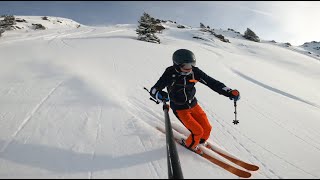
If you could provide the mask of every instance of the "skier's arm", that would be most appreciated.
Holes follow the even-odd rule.
[[[164,89],[165,87],[169,85],[170,77],[170,71],[168,67],[156,83],[150,90],[150,94],[152,97],[157,99],[156,96],[156,94]]]
[[[199,68],[195,67],[194,69],[194,73],[197,73],[199,78],[199,81],[203,84],[207,86],[213,90],[214,91],[227,97],[230,97],[230,93],[229,92],[231,89],[221,82],[209,76],[201,70]]]

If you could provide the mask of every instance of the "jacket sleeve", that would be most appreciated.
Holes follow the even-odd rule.
[[[230,97],[230,95],[228,91],[232,89],[226,86],[226,85],[219,81],[209,76],[201,70],[199,68],[195,68],[194,71],[198,74],[199,82],[200,82],[205,85],[212,89],[214,91],[218,93],[227,97]]]
[[[170,67],[168,67],[156,83],[150,90],[150,95],[154,98],[156,98],[157,91],[158,92],[160,91],[169,85],[170,81],[171,74],[170,71]]]

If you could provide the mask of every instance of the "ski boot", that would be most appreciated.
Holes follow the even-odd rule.
[[[203,152],[198,145],[193,149],[186,146],[185,138],[184,140],[182,137],[181,141],[181,145],[182,145],[189,150],[194,152],[200,155],[203,155]]]

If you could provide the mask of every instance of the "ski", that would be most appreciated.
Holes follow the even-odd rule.
[[[236,164],[248,170],[252,171],[256,171],[260,168],[258,166],[251,164],[250,164],[239,159],[230,155],[219,148],[215,146],[208,142],[208,145],[210,146],[204,146],[207,148],[218,154],[223,157]],[[174,125],[171,127],[178,132],[187,136],[189,136],[190,135],[185,132],[182,132]]]
[[[210,147],[206,147],[212,150],[223,157],[236,164],[248,170],[252,171],[256,171],[260,168],[258,166],[251,164],[248,163],[236,158],[232,157],[217,150],[209,144]]]
[[[187,149],[195,153],[208,160],[214,164],[215,164],[228,171],[233,174],[243,178],[247,178],[251,177],[251,173],[248,172],[237,168],[218,159],[209,155],[205,152],[202,153],[204,154],[198,154],[198,153],[191,150],[182,145],[180,142],[181,139],[177,138],[179,137],[174,136],[175,141],[182,146]],[[156,127],[156,129],[165,134],[165,130],[164,129],[160,127]]]

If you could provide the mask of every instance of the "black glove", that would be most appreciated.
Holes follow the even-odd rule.
[[[230,100],[238,101],[240,99],[240,95],[239,91],[235,89],[233,90],[229,89],[231,90],[228,90],[228,95]]]

